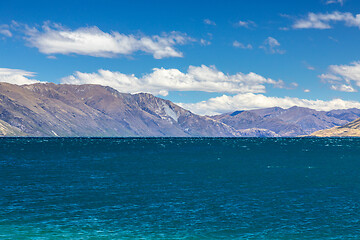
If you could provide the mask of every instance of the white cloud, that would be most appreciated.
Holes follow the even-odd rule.
[[[233,46],[238,48],[247,49],[251,49],[254,47],[250,44],[248,44],[246,45],[242,43],[235,40],[233,43]]]
[[[294,82],[293,81],[290,85],[290,88],[288,89],[293,89],[298,87],[300,85],[298,83]]]
[[[330,4],[339,3],[341,5],[345,4],[344,3],[344,0],[328,0],[324,3],[326,4]]]
[[[356,92],[358,91],[351,86],[352,85],[341,84],[337,84],[335,85],[331,85],[331,89],[336,91],[349,92]]]
[[[21,85],[28,84],[39,83],[40,81],[30,78],[35,76],[35,73],[22,70],[18,69],[0,68],[0,82],[4,82],[14,84]]]
[[[249,110],[263,108],[276,107],[289,108],[294,106],[305,107],[314,109],[327,111],[337,109],[360,108],[360,102],[352,101],[347,101],[340,99],[335,99],[328,101],[303,99],[287,97],[282,98],[276,97],[270,97],[260,94],[247,93],[245,94],[238,94],[234,96],[229,96],[225,95],[218,97],[214,98],[210,98],[209,100],[196,103],[177,103],[181,106],[197,114],[204,115],[212,115],[235,111],[238,110]]]
[[[337,43],[339,42],[339,40],[331,36],[328,37],[328,38],[333,41]]]
[[[148,92],[153,94],[166,96],[169,91],[197,91],[212,92],[235,93],[262,93],[266,91],[266,84],[282,88],[285,83],[281,80],[276,81],[272,79],[263,77],[253,72],[246,74],[240,72],[233,75],[226,74],[216,69],[215,66],[209,66],[202,65],[199,67],[193,66],[189,66],[187,73],[183,73],[177,69],[154,68],[152,73],[146,74],[139,78],[133,74],[129,75],[118,72],[114,72],[100,69],[97,73],[88,73],[76,72],[72,75],[62,79],[62,83],[75,84],[98,84],[112,87],[121,92],[135,93],[140,92]]]
[[[238,21],[239,22],[235,23],[235,26],[240,27],[250,28],[251,27],[255,27],[257,26],[255,22],[249,20],[245,21],[240,21],[242,20]]]
[[[211,42],[207,40],[203,39],[200,39],[200,43],[202,46],[206,46],[211,45]]]
[[[5,24],[1,25],[0,26],[0,34],[5,36],[6,37],[12,37],[12,34],[10,30],[9,31],[9,26]]]
[[[354,82],[355,86],[360,87],[360,61],[357,62],[354,62],[349,65],[330,65],[328,69],[328,73],[322,74],[318,77],[323,80],[323,82],[331,84],[331,89],[339,91],[350,92],[357,92],[357,88],[356,90],[352,85]]]
[[[276,39],[272,37],[268,37],[260,47],[260,48],[264,49],[267,53],[274,54],[284,54],[285,52],[285,50],[280,49],[280,45],[282,45]]]
[[[328,29],[332,28],[331,23],[340,22],[344,22],[345,25],[351,27],[356,27],[360,28],[360,14],[356,14],[355,17],[352,13],[346,12],[343,13],[341,12],[336,11],[332,13],[327,13],[323,14],[321,13],[315,14],[317,13],[308,13],[308,16],[305,18],[296,20],[292,27],[295,29],[308,29],[312,28],[317,29]]]
[[[287,27],[279,27],[279,30],[284,31],[288,31],[290,29]]]
[[[303,63],[308,70],[314,71],[315,69],[316,68],[308,63],[309,62],[303,61]]]
[[[182,45],[195,41],[185,34],[177,32],[164,33],[160,35],[149,36],[141,35],[127,35],[115,31],[108,33],[101,31],[97,26],[79,28],[75,30],[65,28],[57,24],[45,23],[41,29],[25,27],[26,40],[34,47],[38,48],[40,52],[50,55],[57,54],[75,54],[109,58],[121,55],[130,55],[136,52],[144,52],[153,55],[154,59],[159,59],[169,57],[183,57],[183,53],[174,48],[177,45]]]
[[[204,19],[204,23],[208,25],[212,25],[214,26],[217,24],[215,22],[210,20],[211,19]]]
[[[310,66],[306,66],[307,69],[313,71],[316,69],[314,67],[309,65]]]

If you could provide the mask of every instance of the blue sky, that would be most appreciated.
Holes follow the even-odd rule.
[[[259,0],[245,1],[59,1],[5,1],[0,2],[0,81],[22,84],[37,82],[47,82],[81,84],[86,83],[109,85],[122,92],[149,92],[177,103],[199,114],[213,114],[242,109],[249,109],[275,106],[288,107],[296,105],[323,110],[354,107],[360,107],[358,92],[360,88],[360,14],[360,2],[356,0],[336,0],[272,1]]]

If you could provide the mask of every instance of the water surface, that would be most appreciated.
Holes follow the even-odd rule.
[[[91,138],[0,138],[0,239],[360,239],[360,139],[350,138],[330,138],[326,139],[306,138],[111,138],[107,139]]]

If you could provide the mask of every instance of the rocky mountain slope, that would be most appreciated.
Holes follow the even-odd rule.
[[[51,83],[19,86],[0,82],[0,134],[7,136],[17,135],[38,136],[164,136],[177,136],[181,137],[196,136],[210,136],[233,137],[241,136],[241,132],[208,117],[196,115],[166,100],[161,99],[149,94],[142,93],[133,95],[121,93],[109,87],[94,85],[59,85]]]
[[[312,109],[299,107],[294,107],[287,109],[285,109],[278,107],[273,108],[245,111],[237,111],[220,115],[212,116],[213,119],[226,124],[238,130],[253,128],[255,127],[271,131],[280,136],[292,137],[310,134],[316,131],[343,125],[360,117],[360,109],[335,110],[326,112],[324,111],[317,111]]]
[[[360,118],[357,119],[349,123],[342,126],[336,127],[335,127],[328,129],[317,131],[309,135],[309,136],[322,137],[360,137]]]
[[[21,130],[17,128],[12,126],[6,122],[0,120],[0,136],[26,136]]]

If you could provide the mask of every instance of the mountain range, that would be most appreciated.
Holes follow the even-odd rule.
[[[331,111],[317,111],[312,109],[295,106],[287,109],[277,107],[246,111],[237,111],[216,116],[212,116],[213,119],[229,125],[238,130],[253,128],[255,127],[267,130],[278,136],[287,137],[293,137],[301,135],[307,135],[319,130],[331,128],[337,126],[341,126],[360,117],[360,109],[333,110]]]
[[[20,86],[7,83],[0,83],[0,136],[31,136],[76,137],[80,136],[87,137],[167,137],[171,136],[178,137],[270,137],[307,135],[319,130],[340,126],[348,123],[360,117],[360,109],[354,109],[327,111],[318,111],[306,108],[295,107],[284,109],[278,107],[246,111],[239,111],[213,116],[203,116],[197,115],[171,102],[146,93],[133,94],[121,93],[109,87],[97,85],[74,85],[47,83],[40,83]]]

